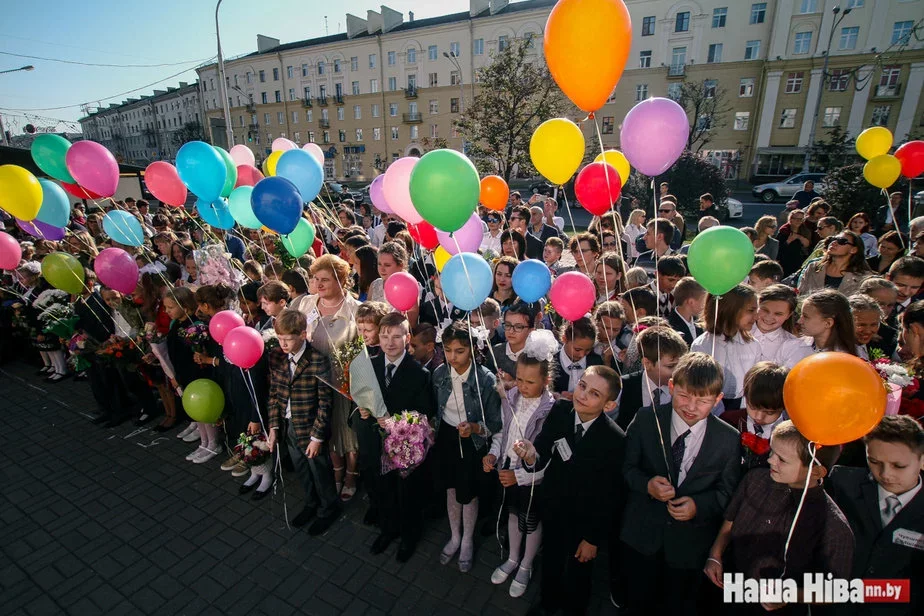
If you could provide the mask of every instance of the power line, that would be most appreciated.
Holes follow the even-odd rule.
[[[201,63],[207,60],[194,60],[172,63],[148,64],[121,64],[91,63],[83,62],[21,54],[0,51],[0,54],[22,58],[56,62],[74,65],[97,67],[124,68],[147,68],[173,66],[177,66],[195,63]]]

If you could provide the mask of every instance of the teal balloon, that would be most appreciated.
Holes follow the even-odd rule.
[[[257,218],[253,212],[251,201],[251,195],[253,190],[253,186],[240,186],[232,191],[228,199],[229,211],[234,220],[243,227],[256,230],[261,229],[263,225]]]
[[[233,228],[235,221],[230,212],[229,205],[224,199],[218,198],[211,202],[207,202],[200,199],[196,201],[196,208],[201,218],[212,227],[225,230]]]
[[[307,151],[299,149],[284,151],[277,162],[275,175],[290,180],[296,187],[304,203],[310,202],[318,195],[323,184],[323,169],[320,162]]]
[[[306,219],[300,218],[293,232],[282,237],[282,242],[285,248],[290,255],[295,258],[301,257],[309,250],[315,239],[315,230],[313,225]]]
[[[722,295],[741,283],[747,277],[754,262],[754,248],[750,239],[739,229],[727,226],[719,226],[708,229],[697,236],[690,245],[687,261],[688,267],[693,277],[711,294],[717,296]]]
[[[112,210],[106,214],[103,220],[103,228],[105,232],[111,239],[119,244],[136,247],[140,246],[144,243],[145,237],[143,230],[139,221],[132,215],[127,212],[120,210]]]
[[[234,189],[237,179],[237,168],[229,153],[219,146],[213,146],[221,157],[226,167],[226,179],[220,195],[222,197],[228,197]]]
[[[414,166],[410,176],[410,196],[415,209],[428,222],[441,231],[454,232],[461,228],[468,220],[477,207],[480,193],[480,182],[477,170],[468,158],[457,151],[446,149],[438,149],[425,154]]]
[[[219,153],[210,145],[201,141],[190,141],[181,146],[176,157],[176,167],[180,178],[190,191],[199,198],[207,202],[211,202],[219,198],[225,185],[227,176],[227,169],[224,161]]]
[[[66,167],[65,158],[68,150],[72,144],[61,136],[53,134],[42,134],[35,137],[30,149],[33,160],[40,169],[48,175],[57,180],[73,184],[77,183]]]
[[[66,227],[70,221],[70,202],[67,194],[59,184],[46,179],[39,179],[43,193],[43,199],[37,217],[38,221],[42,222],[55,227]]]
[[[221,417],[225,403],[225,399],[222,389],[216,382],[209,379],[197,379],[188,384],[184,389],[182,399],[184,410],[192,420],[211,424],[216,422]]]
[[[478,309],[491,292],[493,277],[491,268],[482,256],[474,253],[459,253],[451,258],[445,264],[441,273],[441,286],[446,297],[455,307],[467,311]]]

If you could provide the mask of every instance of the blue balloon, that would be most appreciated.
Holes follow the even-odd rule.
[[[469,311],[478,309],[491,292],[493,275],[491,268],[481,255],[473,253],[460,253],[450,258],[445,264],[441,273],[441,282],[443,291],[446,297],[456,307],[462,310]]]
[[[251,203],[254,214],[261,223],[270,229],[282,235],[287,235],[293,231],[301,217],[303,200],[296,187],[290,180],[281,177],[275,176],[264,178],[255,185],[251,194]]]
[[[43,200],[37,218],[41,222],[58,228],[67,226],[70,221],[70,204],[68,196],[61,186],[56,183],[46,179],[39,179],[43,193]]]
[[[202,200],[212,202],[219,198],[226,181],[227,169],[224,161],[217,151],[210,145],[201,141],[192,141],[186,143],[181,147],[176,156],[176,166],[179,176],[189,190]]]
[[[227,230],[233,228],[235,220],[231,214],[227,203],[224,199],[218,198],[210,203],[199,199],[196,203],[196,208],[203,221],[215,228]]]
[[[317,196],[323,184],[323,169],[320,163],[309,152],[299,149],[284,151],[277,162],[275,175],[289,180],[295,185],[304,202],[309,202]]]
[[[522,301],[529,303],[536,302],[547,294],[551,286],[552,280],[550,271],[544,262],[535,259],[531,259],[519,263],[515,268],[512,277],[512,285],[515,292]]]
[[[141,224],[135,217],[127,212],[120,210],[112,210],[106,214],[103,220],[103,228],[105,232],[111,239],[119,244],[136,247],[143,244],[145,237]]]

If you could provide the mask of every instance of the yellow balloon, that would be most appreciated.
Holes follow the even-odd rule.
[[[886,189],[895,183],[898,179],[901,173],[901,163],[894,155],[884,154],[873,158],[864,165],[863,174],[866,180],[872,185],[882,189]]]
[[[24,168],[16,165],[1,165],[0,170],[0,207],[16,218],[25,221],[30,221],[36,218],[43,200],[43,191],[40,183],[33,174]]]
[[[555,118],[546,121],[539,125],[533,134],[530,143],[530,153],[531,161],[541,175],[557,186],[563,184],[574,175],[582,161],[585,149],[585,139],[580,129],[573,121],[563,118]]]
[[[631,170],[630,164],[624,155],[619,150],[607,150],[597,155],[593,162],[605,162],[615,168],[619,174],[622,186],[626,186]]]
[[[436,248],[433,254],[434,262],[438,272],[441,272],[444,266],[452,256],[441,246]]]
[[[267,177],[276,175],[276,166],[280,157],[284,152],[280,150],[272,152],[264,161],[262,166],[264,174]]]
[[[277,235],[277,232],[265,226],[263,226],[261,230],[265,232],[269,235]]]
[[[857,138],[855,147],[858,153],[866,160],[871,160],[877,157],[887,154],[893,143],[893,135],[887,128],[880,126],[865,129]]]

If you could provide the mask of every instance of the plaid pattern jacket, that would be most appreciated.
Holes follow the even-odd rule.
[[[268,410],[270,426],[282,433],[287,404],[291,404],[291,415],[300,448],[307,449],[312,437],[326,442],[330,436],[330,423],[332,399],[332,390],[317,377],[330,380],[330,367],[328,359],[307,342],[305,350],[296,367],[294,377],[291,377],[288,355],[276,347],[269,355],[270,375],[270,385]]]

